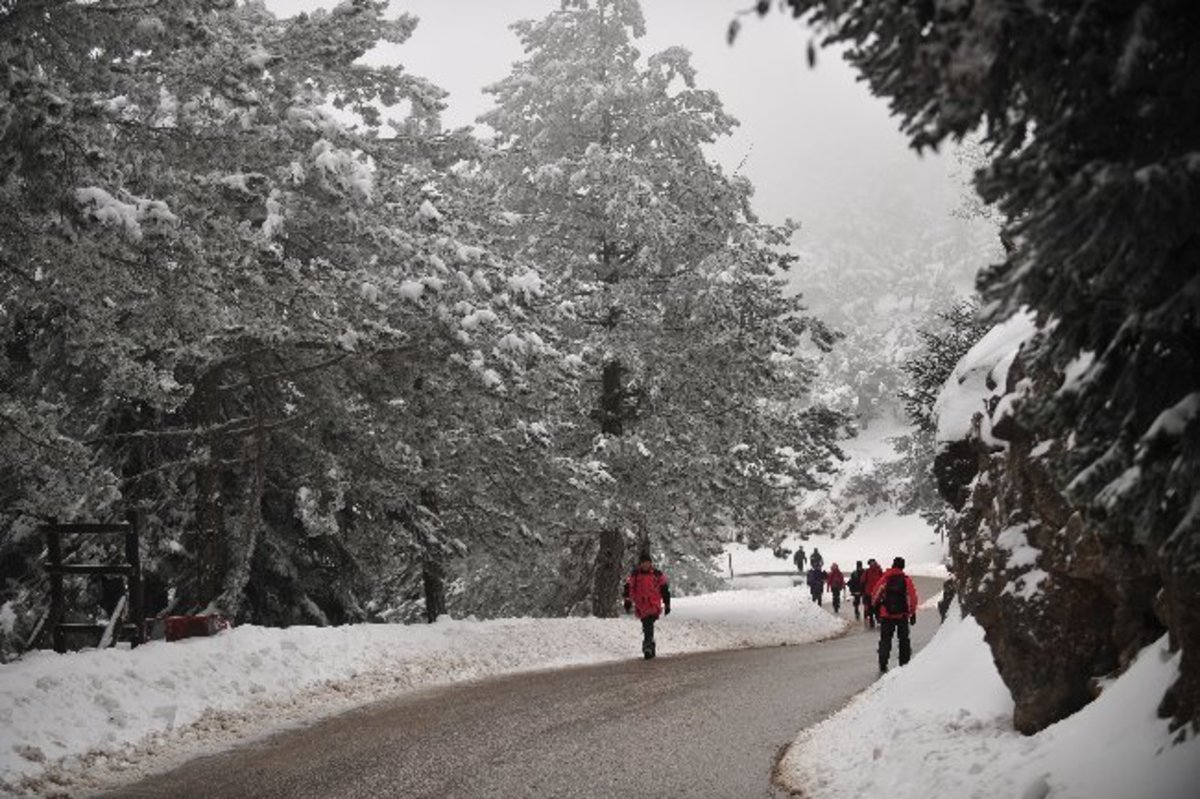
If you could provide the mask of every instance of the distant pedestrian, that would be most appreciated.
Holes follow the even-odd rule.
[[[825,572],[814,566],[809,569],[807,576],[807,583],[812,597],[812,601],[821,606],[823,603],[823,595],[825,583],[827,576]]]
[[[843,574],[839,568],[837,563],[833,563],[828,573],[827,582],[831,595],[833,608],[835,613],[840,613],[841,598],[841,594],[845,587],[845,579]]]
[[[822,571],[824,562],[823,557],[820,553],[818,548],[814,547],[812,554],[809,560],[810,566]]]
[[[952,604],[956,595],[956,584],[955,579],[952,574],[943,584],[942,596],[937,605],[942,622],[945,621],[949,608]]]
[[[865,608],[865,624],[869,628],[874,630],[878,616],[873,599],[874,588],[882,576],[883,570],[874,558],[870,558],[863,579],[863,593]]]
[[[638,564],[627,578],[623,592],[625,613],[633,611],[642,624],[643,630],[643,654],[645,659],[655,658],[656,648],[654,633],[654,625],[660,615],[669,615],[671,600],[668,577],[660,570],[655,568],[648,550],[643,550],[639,555]]]
[[[887,671],[893,635],[899,639],[899,664],[903,666],[908,663],[911,657],[910,625],[915,624],[918,599],[914,584],[909,576],[904,573],[905,559],[897,556],[893,561],[892,568],[888,569],[874,587],[872,601],[878,612],[880,620],[880,640],[878,649],[879,667],[881,673]]]
[[[805,571],[807,558],[803,546],[798,546],[797,550],[793,558],[793,560],[798,570],[802,575]]]
[[[854,617],[856,620],[860,618],[860,605],[862,601],[864,570],[862,561],[856,561],[856,568],[851,574],[848,580],[848,588],[852,598]]]

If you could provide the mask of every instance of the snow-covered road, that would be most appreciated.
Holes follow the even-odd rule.
[[[207,757],[109,795],[116,797],[357,797],[582,797],[640,795],[679,797],[778,796],[769,782],[775,758],[800,730],[828,716],[876,678],[875,636],[858,633],[810,645],[684,655],[535,673],[428,691],[365,708],[223,754]],[[937,628],[936,614],[924,613],[914,632],[914,644],[921,647]],[[932,582],[926,582],[921,593],[931,595]]]

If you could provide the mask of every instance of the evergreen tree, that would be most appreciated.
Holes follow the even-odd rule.
[[[1024,354],[1026,375],[1064,375],[1062,388],[1032,392],[1015,406],[1015,418],[1022,429],[1040,441],[1065,443],[1047,457],[1069,501],[1081,506],[1115,552],[1124,547],[1146,554],[1165,589],[1159,613],[1183,649],[1182,676],[1163,708],[1181,719],[1200,719],[1200,618],[1196,614],[1200,567],[1200,329],[1196,221],[1200,216],[1200,83],[1195,78],[1200,11],[1194,3],[1167,0],[1112,5],[1078,0],[1042,4],[926,3],[856,4],[786,0],[796,15],[810,14],[832,41],[850,44],[849,56],[876,94],[887,97],[916,148],[935,147],[949,137],[961,138],[983,125],[992,163],[975,176],[980,195],[1008,218],[1008,256],[980,276],[979,286],[992,319],[1001,319],[1026,304],[1037,312],[1045,332]]]
[[[917,330],[922,345],[902,366],[910,385],[899,392],[909,419],[915,429],[894,442],[902,457],[885,469],[899,485],[899,506],[902,513],[918,513],[943,535],[948,528],[951,508],[939,494],[934,473],[934,462],[937,446],[935,438],[937,423],[935,404],[946,382],[961,359],[987,331],[988,325],[980,320],[977,300],[971,299],[956,303],[947,309],[935,313],[926,325]]]
[[[490,88],[497,106],[480,119],[496,132],[497,154],[488,167],[500,202],[517,214],[511,237],[513,256],[536,263],[547,284],[547,297],[585,377],[582,392],[564,409],[559,451],[581,462],[591,484],[575,514],[594,558],[587,569],[595,615],[614,614],[626,536],[653,541],[678,565],[705,563],[717,532],[736,527],[763,541],[777,534],[794,491],[815,485],[818,471],[826,467],[842,417],[806,401],[813,365],[798,354],[804,345],[827,349],[835,336],[783,293],[782,271],[791,259],[781,253],[794,228],[759,225],[749,209],[750,186],[706,159],[702,147],[729,132],[734,124],[712,92],[697,88],[686,50],[671,48],[643,59],[633,43],[645,30],[636,0],[573,0],[544,19],[514,25],[527,53],[508,78]]]
[[[0,225],[0,446],[4,448],[3,563],[6,595],[23,597],[22,621],[34,618],[40,601],[37,521],[107,516],[121,508],[142,511],[150,610],[211,608],[264,623],[337,622],[384,611],[425,584],[437,610],[440,560],[457,546],[446,526],[451,499],[467,493],[453,483],[475,441],[514,428],[505,392],[522,382],[543,338],[522,306],[535,286],[521,269],[489,255],[490,208],[450,165],[472,151],[470,139],[438,129],[441,91],[397,68],[367,68],[355,62],[378,41],[407,39],[415,19],[383,20],[384,3],[354,0],[329,11],[278,21],[258,5],[213,1],[152,4],[17,3],[0,11],[0,152],[5,160]],[[384,139],[380,107],[406,100],[413,111]],[[326,102],[351,111],[362,121],[353,128],[327,114]]]

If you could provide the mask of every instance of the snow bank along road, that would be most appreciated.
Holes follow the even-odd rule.
[[[786,795],[771,786],[771,774],[777,754],[801,729],[822,720],[877,677],[876,635],[857,631],[842,638],[807,645],[665,657],[536,673],[428,691],[367,707],[225,753],[194,760],[177,769],[105,795],[109,797],[177,797],[315,799],[394,797],[597,797],[647,795],[658,797],[769,797]],[[919,650],[939,626],[936,611],[925,610],[914,629],[914,648]],[[940,581],[916,578],[921,596],[932,596],[940,587]]]

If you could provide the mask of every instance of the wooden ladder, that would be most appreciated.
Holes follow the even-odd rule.
[[[61,653],[66,652],[66,633],[95,631],[101,634],[101,643],[108,643],[124,636],[134,646],[145,642],[145,623],[138,529],[135,516],[131,515],[128,523],[78,523],[64,524],[52,523],[39,526],[46,539],[48,557],[45,567],[50,583],[51,605],[48,623],[51,631],[54,651]],[[65,623],[63,619],[66,611],[63,584],[63,577],[68,574],[91,576],[123,576],[126,581],[126,601],[118,605],[114,618],[124,609],[126,613],[127,622],[118,626],[90,623]],[[124,535],[124,563],[64,563],[62,555],[62,538],[80,535]]]

